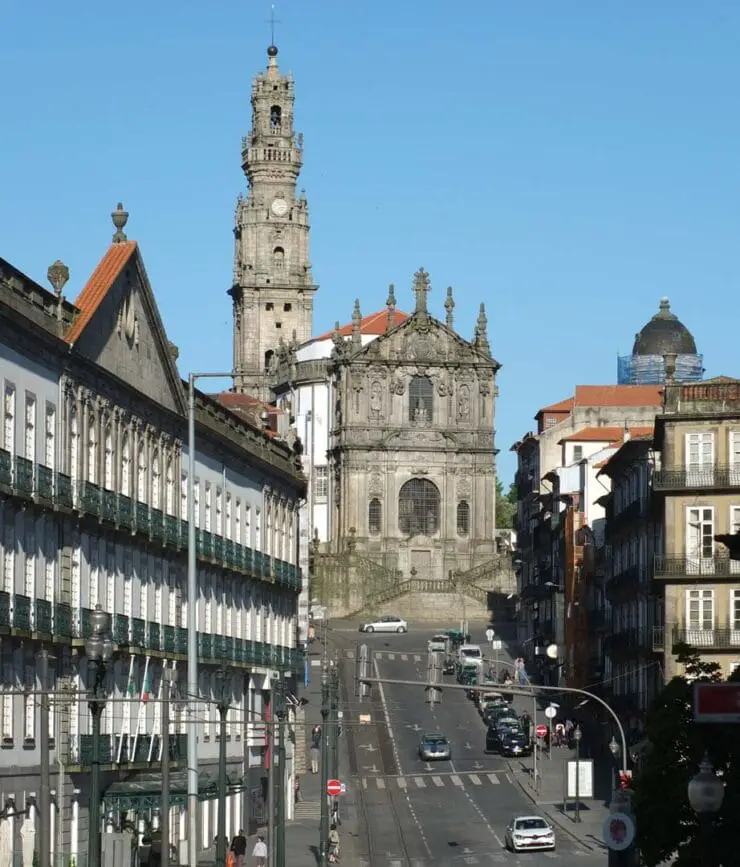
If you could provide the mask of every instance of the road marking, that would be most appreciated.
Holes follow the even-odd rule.
[[[397,784],[400,789],[406,789],[407,783],[405,778],[401,777],[400,776],[397,780]]]
[[[434,785],[438,787],[442,787],[444,784],[442,780],[439,776],[433,776],[432,779]]]
[[[481,780],[479,776],[475,774],[471,774],[469,775],[468,775],[470,780],[474,785],[479,786],[481,785]]]
[[[389,867],[402,867],[402,862],[399,860],[391,860],[389,864]]]
[[[365,750],[366,752],[371,753],[377,751],[377,749],[374,745],[370,744],[359,745],[359,749]]]
[[[385,781],[383,778],[379,777],[375,779],[377,783],[377,788],[381,789],[385,789],[386,787]]]
[[[417,788],[425,788],[426,785],[423,778],[421,777],[416,777],[414,778]]]
[[[463,859],[464,863],[471,864],[475,864],[479,863],[479,859],[472,855],[468,855],[463,857]]]
[[[492,784],[496,785],[500,784],[500,782],[498,778],[495,774],[488,774],[486,775]]]
[[[362,777],[362,787],[365,789],[369,788],[368,787],[368,782],[367,777]]]
[[[387,659],[390,661],[394,661],[395,659],[395,654],[389,653],[387,655]]]
[[[506,773],[506,775],[507,781],[513,785],[513,780],[509,773]]]
[[[421,662],[422,658],[420,655],[414,655],[414,662]]]
[[[404,661],[408,661],[408,655],[406,654],[401,654],[401,660]]]
[[[459,776],[453,774],[450,778],[454,786],[462,787],[463,783]]]

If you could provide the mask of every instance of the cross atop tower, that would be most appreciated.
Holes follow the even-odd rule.
[[[281,23],[280,20],[275,18],[275,8],[274,3],[271,7],[270,19],[264,22],[270,24],[271,35],[271,39],[270,46],[273,47],[275,46],[275,24]]]
[[[414,276],[413,290],[416,298],[415,313],[427,313],[427,295],[431,289],[428,273],[421,267]]]

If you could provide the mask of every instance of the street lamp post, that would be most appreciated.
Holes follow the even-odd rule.
[[[219,749],[218,772],[218,807],[216,853],[216,867],[226,867],[226,791],[227,785],[226,762],[227,718],[230,707],[230,675],[226,666],[221,666],[218,671],[219,695],[216,704],[219,715]]]
[[[105,704],[104,682],[107,665],[113,657],[115,645],[110,636],[110,616],[98,603],[91,617],[91,636],[85,642],[85,650],[88,661],[88,681],[90,677],[90,664],[95,673],[89,690],[88,703],[92,717],[92,754],[89,814],[88,855],[88,867],[100,867],[101,855],[101,819],[100,808],[101,804],[100,763],[101,717]],[[47,815],[43,821],[49,821]]]
[[[195,451],[195,382],[202,378],[232,379],[233,372],[223,373],[189,373],[188,380],[188,492],[187,518],[188,522],[187,639],[187,691],[190,714],[187,747],[187,767],[188,867],[197,867],[198,841],[197,823],[199,791],[198,750],[198,712],[197,701],[199,693],[198,664],[198,619],[197,614],[198,588],[196,558],[196,534],[194,492],[196,466]]]
[[[713,767],[706,753],[699,767],[699,771],[688,783],[688,797],[690,805],[697,815],[700,827],[700,842],[702,867],[712,867],[713,858],[711,848],[710,832],[713,818],[720,810],[723,802],[725,791],[725,784],[714,772]]]
[[[582,736],[580,726],[576,726],[574,732],[574,738],[576,750],[576,764],[575,787],[575,822],[581,822],[580,811],[580,747]]]

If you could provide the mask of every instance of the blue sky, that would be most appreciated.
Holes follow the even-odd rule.
[[[697,339],[708,374],[740,375],[737,351],[740,172],[737,83],[740,79],[740,4],[680,0],[572,2],[565,0],[423,0],[356,2],[345,0],[286,0],[277,4],[279,61],[296,76],[296,126],[306,134],[303,179],[311,210],[313,272],[320,285],[314,322],[317,333],[349,318],[356,295],[365,314],[383,307],[390,281],[396,284],[399,307],[411,308],[411,275],[422,264],[432,275],[431,310],[441,317],[446,285],[455,287],[457,328],[471,337],[479,301],[487,302],[490,345],[502,365],[497,423],[500,471],[507,483],[514,473],[510,444],[530,428],[537,408],[568,396],[576,383],[614,383],[617,353],[629,351],[635,333],[655,311],[663,294]],[[246,184],[240,168],[240,140],[250,126],[250,79],[265,63],[270,2],[135,0],[122,4],[4,0],[4,86],[0,100],[6,127],[0,146],[0,253],[42,283],[49,263],[61,257],[71,269],[69,295],[76,295],[111,240],[110,212],[121,199],[131,214],[127,233],[139,241],[170,339],[179,344],[181,369],[228,369],[231,364],[231,310],[227,292],[232,272],[234,202]]]

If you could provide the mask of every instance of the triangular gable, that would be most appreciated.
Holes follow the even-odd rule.
[[[461,353],[467,353],[498,370],[501,365],[491,357],[478,349],[446,325],[428,314],[420,314],[414,313],[390,329],[381,334],[374,340],[368,343],[360,350],[348,356],[353,360],[365,357],[373,358],[383,354],[383,343],[393,344],[403,337],[405,332],[418,332],[422,334],[433,332],[450,342],[454,343]],[[345,345],[350,346],[349,339]]]
[[[181,414],[186,412],[186,402],[181,380],[161,319],[141,255],[135,240],[112,244],[74,303],[81,312],[64,337],[76,352],[96,363],[161,405]]]

